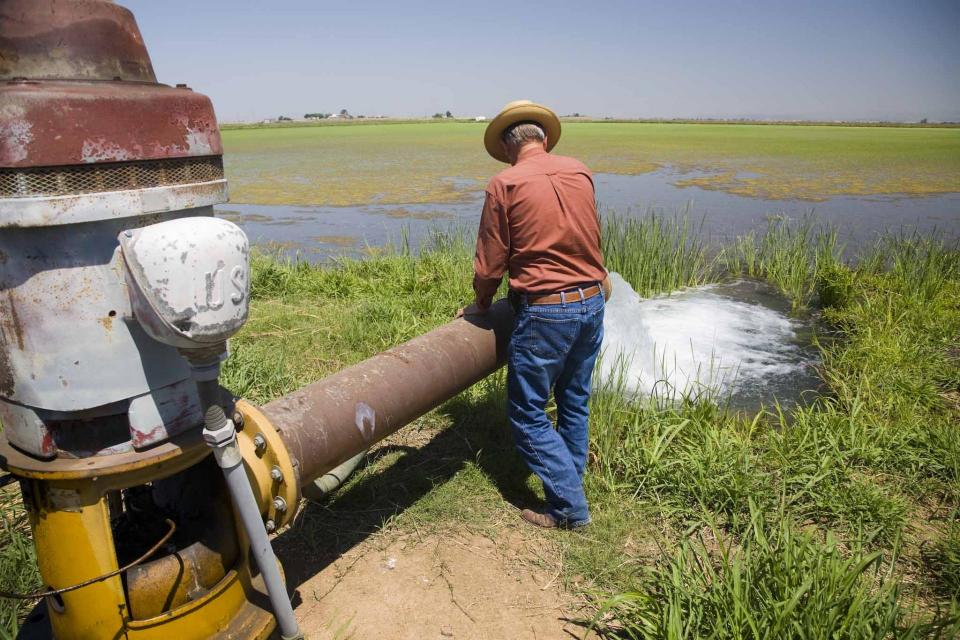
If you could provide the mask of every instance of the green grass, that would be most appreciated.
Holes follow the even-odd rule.
[[[846,271],[839,265],[842,248],[838,245],[836,229],[820,226],[814,218],[808,216],[797,223],[781,217],[770,218],[765,232],[758,236],[752,232],[738,238],[732,247],[728,247],[721,255],[727,273],[765,280],[776,286],[790,301],[794,311],[805,310],[820,289],[836,288],[835,279]],[[834,296],[840,296],[843,292],[835,291]],[[825,305],[835,301],[824,299]]]
[[[799,198],[814,201],[837,195],[905,194],[922,195],[960,191],[960,129],[821,126],[575,122],[565,122],[557,152],[578,157],[596,172],[636,174],[667,166],[682,172],[707,172],[679,179],[677,185],[693,185],[741,195],[778,199]],[[481,146],[485,123],[445,122],[384,123],[232,129],[223,131],[227,175],[234,203],[362,206],[374,202],[390,204],[460,201],[467,193],[478,191],[502,165],[488,157]],[[456,185],[451,178],[468,179]]]
[[[620,273],[642,297],[714,281],[719,275],[696,226],[692,225],[688,218],[682,216],[670,218],[652,216],[642,219],[621,217],[615,215],[604,218],[602,233],[602,249],[607,270]]]
[[[642,531],[654,512],[662,527],[644,532],[663,547],[653,559],[596,586],[621,593],[606,602],[598,630],[616,637],[951,637],[960,631],[957,607],[957,521],[960,498],[958,411],[960,320],[960,251],[936,239],[912,236],[883,238],[853,269],[838,261],[833,233],[805,221],[791,227],[775,220],[765,235],[740,239],[716,258],[740,271],[771,280],[801,311],[816,302],[822,319],[821,371],[826,393],[787,412],[774,407],[753,417],[726,413],[702,402],[667,408],[632,405],[613,392],[594,397],[592,498],[606,506],[595,520],[604,535],[607,560],[589,543],[575,541],[567,557],[582,555],[598,566],[622,566],[624,537],[608,533],[631,529],[622,522],[603,523],[608,510],[616,521],[625,516],[608,506],[629,498],[649,507],[635,522]],[[689,533],[706,529],[715,542],[713,548],[689,537]],[[790,557],[796,557],[796,574],[786,570]]]
[[[41,586],[36,566],[35,550],[30,535],[29,528],[17,486],[13,485],[0,490],[0,591],[9,591],[17,593],[29,593],[39,590]],[[11,638],[15,637],[19,624],[35,603],[28,600],[12,600],[0,599],[0,638]]]
[[[551,536],[563,564],[550,570],[591,605],[582,623],[602,636],[632,638],[851,638],[948,637],[957,634],[960,575],[960,339],[960,251],[936,238],[886,237],[851,266],[840,260],[834,233],[810,220],[792,224],[775,219],[768,230],[724,248],[704,245],[693,226],[680,219],[650,218],[636,223],[609,217],[604,224],[607,261],[640,291],[652,294],[745,273],[769,281],[793,302],[795,313],[818,318],[824,392],[799,406],[784,410],[773,403],[753,416],[729,411],[708,397],[667,404],[626,400],[613,383],[592,397],[591,460],[586,482],[595,522],[583,533]],[[437,233],[432,244],[416,256],[401,247],[371,257],[319,266],[255,256],[251,320],[233,342],[223,381],[237,393],[260,404],[447,321],[457,307],[470,300],[471,241],[458,233]],[[311,575],[302,558],[334,558],[379,530],[437,531],[469,525],[492,535],[517,516],[509,504],[528,505],[543,494],[515,454],[505,420],[503,374],[497,374],[427,415],[405,431],[422,444],[387,448],[370,457],[362,470],[328,503],[310,506],[276,542],[294,580]],[[3,510],[17,532],[0,540],[4,583],[22,590],[36,585],[21,513],[12,501]],[[1,611],[8,626],[22,613],[5,601]]]
[[[960,625],[948,619],[958,613],[954,606],[947,616],[933,620],[919,619],[900,603],[902,590],[892,570],[896,561],[896,550],[888,557],[881,551],[869,551],[858,545],[842,544],[831,532],[799,531],[784,514],[770,523],[759,509],[752,509],[749,527],[734,543],[712,527],[684,539],[675,551],[664,554],[643,578],[649,589],[625,592],[607,600],[593,622],[611,618],[618,622],[602,624],[607,636],[641,639],[748,638],[788,639],[825,638],[902,638],[947,637],[960,631]]]

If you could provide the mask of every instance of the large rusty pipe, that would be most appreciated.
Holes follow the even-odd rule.
[[[299,471],[299,483],[303,486],[424,414],[495,371],[504,364],[514,316],[505,300],[492,305],[488,315],[455,320],[416,338],[271,402],[261,410],[279,432]]]

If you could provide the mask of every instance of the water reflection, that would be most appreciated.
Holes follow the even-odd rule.
[[[950,238],[960,237],[960,193],[923,197],[841,196],[814,203],[795,200],[770,200],[740,196],[693,186],[677,187],[672,183],[692,176],[665,169],[640,175],[594,174],[600,212],[615,212],[629,216],[685,214],[698,223],[702,222],[702,230],[710,239],[723,242],[750,231],[763,228],[771,214],[799,218],[812,213],[822,220],[838,226],[840,239],[850,252],[871,241],[879,233],[909,228],[927,234],[938,231]],[[252,242],[313,262],[339,255],[362,256],[367,247],[381,246],[392,240],[398,241],[405,229],[414,248],[435,228],[461,228],[472,234],[478,224],[483,198],[483,191],[476,191],[461,202],[434,204],[373,204],[357,207],[226,204],[216,208],[219,214],[238,223],[246,231]]]

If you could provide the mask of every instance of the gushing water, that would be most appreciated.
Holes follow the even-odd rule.
[[[814,388],[817,384],[809,365],[814,355],[801,339],[807,328],[775,308],[776,299],[759,283],[743,281],[726,285],[712,285],[688,289],[665,297],[642,299],[618,273],[611,275],[614,293],[606,308],[604,325],[605,335],[597,383],[613,382],[629,393],[675,400],[686,395],[728,400],[735,406],[749,406],[769,400],[772,396],[789,401],[795,399],[802,390]]]

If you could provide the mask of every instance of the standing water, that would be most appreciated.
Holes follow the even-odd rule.
[[[816,362],[816,352],[810,345],[811,329],[785,314],[789,306],[763,283],[747,281],[691,288],[668,296],[642,299],[619,274],[612,273],[613,293],[605,311],[603,351],[598,371],[597,384],[613,384],[627,393],[670,400],[686,396],[712,398],[738,409],[754,408],[775,398],[782,403],[795,403],[804,391],[816,389],[819,383],[811,366]]]

